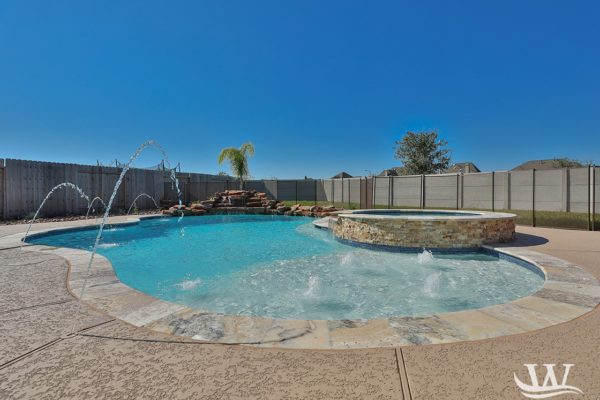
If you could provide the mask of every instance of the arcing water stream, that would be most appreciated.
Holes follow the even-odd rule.
[[[75,190],[79,193],[81,198],[86,198],[88,205],[88,212],[90,205],[90,200],[88,195],[80,188],[76,185],[70,182],[64,182],[57,185],[50,190],[45,197],[35,213],[33,218],[29,224],[25,235],[22,240],[21,247],[23,246],[32,226],[46,202],[52,195],[56,190],[63,188],[70,188]]]
[[[131,211],[131,210],[136,203],[136,202],[139,198],[144,196],[152,200],[154,204],[157,209],[160,209],[160,207],[154,198],[146,193],[142,193],[136,197],[131,204],[127,212],[127,215],[129,215]]]
[[[171,169],[167,154],[161,146],[153,140],[148,141],[143,143],[133,154],[125,165],[115,185],[104,213],[102,221],[99,227],[92,251],[79,297],[82,301],[84,295],[94,258],[98,248],[102,235],[105,226],[114,200],[125,175],[131,167],[131,165],[140,155],[145,149],[152,146],[158,149],[161,153],[166,164],[170,171],[170,177],[175,182],[178,198],[178,208],[180,209],[182,206],[181,194],[178,180],[173,169]],[[183,218],[183,212],[181,216]]]

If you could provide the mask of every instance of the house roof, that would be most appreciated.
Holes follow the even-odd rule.
[[[545,170],[558,169],[563,167],[560,159],[546,159],[542,160],[530,160],[523,163],[517,166],[512,169],[513,171],[526,170],[530,170],[534,169],[539,170]],[[573,163],[570,167],[583,167],[584,165],[576,161],[569,161]]]
[[[346,172],[343,171],[333,176],[331,179],[344,178],[350,178],[354,177],[352,176]]]
[[[472,162],[460,162],[454,164],[448,168],[445,172],[448,173],[466,173],[481,172],[481,170]]]
[[[377,176],[385,177],[386,176],[398,176],[402,175],[401,167],[391,167],[393,168],[386,169],[379,173]]]

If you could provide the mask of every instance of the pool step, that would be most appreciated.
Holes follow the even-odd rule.
[[[321,229],[330,230],[332,225],[336,223],[337,221],[337,217],[330,216],[328,217],[320,218],[313,221],[313,225],[318,228]]]

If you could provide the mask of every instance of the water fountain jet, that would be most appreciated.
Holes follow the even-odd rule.
[[[170,171],[170,177],[175,182],[178,198],[178,209],[182,208],[181,192],[179,186],[179,182],[175,174],[175,171],[170,166],[166,152],[160,145],[153,140],[149,140],[140,145],[136,151],[132,155],[128,161],[123,167],[123,169],[114,187],[97,233],[88,264],[80,293],[79,299],[83,300],[84,295],[94,258],[98,248],[102,235],[105,226],[114,200],[126,173],[131,169],[131,165],[140,155],[145,149],[152,146],[156,148],[161,152],[163,159]],[[180,219],[183,217],[183,212]],[[73,324],[72,331],[74,328]]]
[[[136,197],[131,204],[127,212],[127,215],[129,215],[131,211],[131,210],[136,203],[136,202],[140,197],[144,196],[152,200],[154,204],[157,209],[160,209],[160,207],[154,198],[146,193],[142,193]]]
[[[70,182],[63,182],[53,187],[47,194],[38,208],[33,218],[29,224],[25,235],[22,240],[21,244],[21,248],[23,246],[32,226],[46,202],[52,195],[56,190],[63,188],[71,188],[75,190],[79,193],[80,197],[86,199],[88,204],[88,211],[90,206],[90,200],[88,195],[80,188],[76,185]]]
[[[97,196],[89,203],[85,218],[87,221],[89,214],[89,213],[95,201],[98,200],[101,202],[104,208],[105,209],[106,209],[106,205],[102,199],[102,198]]]

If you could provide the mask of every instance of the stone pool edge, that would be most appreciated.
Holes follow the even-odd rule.
[[[387,347],[455,342],[490,338],[533,331],[569,321],[590,312],[600,303],[600,284],[592,275],[572,263],[547,255],[521,248],[483,246],[484,248],[522,260],[539,268],[546,277],[543,287],[534,294],[507,303],[476,309],[414,317],[397,317],[384,319],[323,321],[319,320],[286,320],[218,314],[163,301],[138,291],[122,283],[116,276],[109,260],[96,254],[84,296],[83,303],[135,326],[209,343],[240,344],[270,347],[309,349],[331,349]],[[90,257],[89,251],[38,245],[24,244],[24,249],[54,254],[67,260],[69,265],[67,288],[78,299]],[[0,246],[18,247],[24,234],[20,233],[0,238]],[[142,219],[158,216],[141,216],[110,225],[136,224]],[[73,226],[34,231],[30,235],[59,230],[72,230]]]

